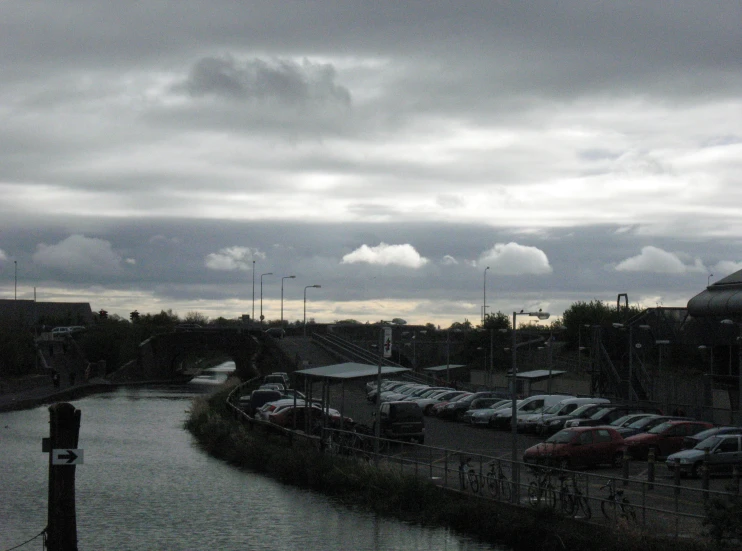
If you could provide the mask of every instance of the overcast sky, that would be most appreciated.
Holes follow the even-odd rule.
[[[135,2],[6,0],[0,6],[0,297],[60,301],[83,301],[128,318],[128,312],[199,311],[211,317],[260,314],[260,280],[266,319],[279,319],[284,285],[284,320],[302,319],[306,291],[307,316],[321,322],[402,318],[411,323],[479,322],[486,291],[487,312],[542,308],[558,315],[576,301],[604,300],[614,304],[621,292],[636,306],[683,306],[707,285],[742,268],[742,3],[737,0],[611,2],[397,1],[311,0]]]

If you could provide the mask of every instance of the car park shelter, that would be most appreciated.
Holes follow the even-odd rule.
[[[563,374],[567,371],[561,370],[552,370],[543,369],[524,372],[517,372],[516,377],[517,387],[517,394],[527,396],[531,395],[531,385],[535,383],[543,381]],[[512,370],[508,370],[508,378],[512,378]]]
[[[408,368],[350,362],[337,364],[300,370],[293,372],[297,376],[304,377],[305,385],[304,391],[308,401],[312,401],[312,388],[314,381],[322,381],[322,401],[326,408],[329,408],[329,389],[331,384],[339,382],[343,385],[340,412],[344,417],[344,397],[345,393],[344,384],[346,380],[368,378],[387,375],[394,375],[404,372],[410,372]]]
[[[451,364],[449,365],[443,365],[426,368],[423,369],[423,371],[431,375],[437,379],[446,381],[450,381],[450,371],[457,370],[468,366],[461,364]]]

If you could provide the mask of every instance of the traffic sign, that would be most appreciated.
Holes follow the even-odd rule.
[[[83,449],[52,449],[52,465],[78,465],[83,464]]]

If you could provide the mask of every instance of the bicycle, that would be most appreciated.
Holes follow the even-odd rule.
[[[562,504],[562,509],[565,514],[569,516],[580,516],[586,520],[591,519],[592,513],[587,497],[582,492],[577,482],[577,476],[574,474],[568,478],[572,485],[563,482],[563,486],[560,490],[560,501]],[[565,500],[570,501],[566,507],[564,504]]]
[[[571,516],[575,513],[576,503],[573,488],[575,487],[574,484],[570,487],[569,481],[574,479],[567,474],[562,472],[558,477],[560,484],[558,494],[558,501],[560,506],[561,512],[567,516]]]
[[[459,466],[459,478],[462,491],[463,490],[467,490],[467,484],[473,493],[478,493],[479,489],[479,478],[476,472],[469,464],[472,458],[467,458],[462,460]]]
[[[615,479],[610,479],[600,490],[607,489],[609,495],[601,503],[601,509],[604,515],[607,519],[615,521],[617,517],[622,518],[628,521],[636,521],[636,511],[624,494],[623,490],[617,490]]]
[[[552,472],[547,469],[533,469],[536,480],[530,482],[528,489],[529,504],[534,507],[538,507],[544,505],[548,508],[554,509],[556,505],[556,491],[551,481]]]
[[[502,469],[501,462],[499,461],[493,461],[489,463],[490,469],[486,475],[486,484],[492,497],[496,499],[502,498],[503,500],[507,502],[511,501],[512,493],[511,483],[505,475]]]

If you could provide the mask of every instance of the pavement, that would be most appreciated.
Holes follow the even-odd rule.
[[[60,380],[60,384],[58,388],[54,386],[50,376],[48,384],[23,386],[22,382],[13,386],[13,390],[5,391],[6,386],[2,385],[3,391],[0,395],[0,412],[32,408],[41,405],[76,399],[89,394],[111,390],[118,386],[103,378],[96,377],[80,384],[70,384],[69,380],[64,381]]]

